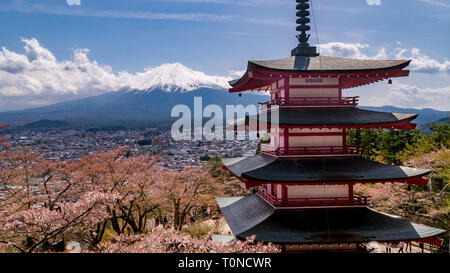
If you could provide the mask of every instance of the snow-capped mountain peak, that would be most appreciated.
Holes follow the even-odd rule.
[[[221,89],[230,88],[228,81],[232,79],[228,77],[214,76],[207,75],[202,72],[192,70],[179,63],[168,63],[160,66],[146,69],[146,71],[142,73],[137,73],[134,86],[132,86],[132,90],[139,90],[140,93],[150,92],[156,89],[160,89],[169,92],[186,92],[202,88]]]

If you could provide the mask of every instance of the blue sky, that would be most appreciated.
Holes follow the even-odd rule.
[[[179,62],[192,69],[212,75],[228,76],[229,71],[245,69],[248,59],[274,59],[287,57],[296,45],[295,18],[295,0],[126,0],[1,0],[0,5],[0,99],[0,111],[37,106],[104,92],[115,84],[97,85],[98,91],[87,93],[72,86],[62,91],[46,91],[46,83],[33,83],[43,79],[32,79],[26,87],[14,86],[19,78],[13,79],[10,72],[1,72],[2,65],[23,61],[20,56],[26,56],[31,63],[30,51],[45,52],[53,56],[40,63],[40,67],[53,62],[72,62],[75,55],[89,64],[104,67],[109,75],[99,77],[115,77],[123,70],[131,75],[165,63]],[[314,24],[310,43],[320,42],[322,54],[346,57],[381,58],[415,58],[412,75],[407,79],[398,80],[394,86],[377,85],[359,90],[352,90],[348,93],[367,94],[362,100],[363,104],[397,104],[404,107],[431,107],[443,110],[450,110],[450,64],[449,60],[450,38],[450,0],[314,0],[313,4],[318,34],[316,38]],[[38,92],[28,85],[39,85]],[[32,91],[22,91],[29,87]],[[19,105],[21,99],[25,104]]]

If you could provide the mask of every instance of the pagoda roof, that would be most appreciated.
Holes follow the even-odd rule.
[[[353,108],[298,108],[280,107],[267,112],[267,123],[270,124],[272,112],[278,112],[279,116],[279,126],[301,126],[305,127],[312,126],[317,126],[321,127],[326,126],[337,126],[357,128],[367,127],[376,128],[398,128],[397,124],[406,125],[407,129],[414,129],[416,124],[409,124],[409,122],[417,118],[418,114],[408,114],[381,112],[361,109],[352,107]],[[233,121],[228,122],[227,127],[235,126],[239,127],[251,123],[256,124],[260,114],[256,116],[246,117],[245,124],[243,119],[237,121],[235,125]]]
[[[296,55],[284,59],[265,61],[249,61],[246,71],[242,77],[238,79],[228,82],[233,88],[230,89],[231,92],[238,92],[255,89],[259,89],[282,77],[315,76],[331,77],[344,76],[354,76],[358,79],[348,79],[342,82],[344,88],[350,88],[375,82],[388,78],[408,75],[410,71],[402,70],[409,65],[412,60],[374,60],[356,59],[321,56]]]
[[[218,197],[217,201],[221,211],[234,235],[241,240],[256,234],[255,242],[268,242],[284,244],[319,244],[342,243],[361,243],[373,241],[385,242],[418,240],[437,236],[447,231],[410,222],[399,217],[378,212],[368,208],[330,208],[283,210],[277,210],[259,196],[255,194],[230,202],[227,197]]]
[[[255,186],[266,183],[286,183],[301,184],[334,183],[363,182],[367,183],[384,182],[408,182],[410,179],[412,184],[418,184],[415,180],[430,173],[430,170],[390,165],[377,162],[357,157],[313,157],[291,158],[279,158],[261,153],[256,155],[244,158],[222,159],[224,166],[238,178],[247,180],[250,184]]]
[[[309,72],[349,72],[368,71],[392,69],[399,68],[403,68],[409,65],[410,60],[376,60],[356,59],[342,58],[323,56],[306,56],[298,55],[282,59],[266,61],[249,61],[249,64],[257,66],[264,69],[280,71],[289,71],[296,72],[300,71]]]

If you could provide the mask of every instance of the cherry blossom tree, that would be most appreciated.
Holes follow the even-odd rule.
[[[254,243],[251,238],[245,242],[238,241],[231,244],[213,243],[209,237],[193,238],[188,234],[180,232],[188,214],[196,207],[215,204],[214,196],[223,190],[208,171],[202,169],[186,168],[181,172],[155,166],[160,156],[146,155],[131,157],[125,148],[99,153],[94,153],[75,161],[61,161],[53,162],[44,160],[40,153],[34,152],[25,146],[13,147],[3,137],[0,146],[0,189],[2,193],[0,201],[0,252],[14,251],[29,252],[63,251],[66,238],[74,238],[89,246],[89,251],[100,252],[279,252],[279,247]],[[162,208],[172,211],[174,229],[156,228],[148,231],[147,218]],[[105,232],[110,226],[114,232],[112,240],[105,240]]]
[[[450,228],[449,206],[448,195],[449,189],[445,187],[450,181],[450,154],[448,149],[443,148],[439,150],[426,153],[409,159],[404,165],[411,167],[420,168],[431,169],[432,173],[426,178],[430,179],[434,189],[430,191],[427,187],[396,183],[357,185],[355,191],[371,197],[371,207],[381,211],[402,216],[409,220],[446,229]]]
[[[201,238],[194,238],[187,234],[171,229],[166,229],[159,227],[144,235],[126,236],[122,234],[111,241],[105,242],[99,245],[98,251],[104,253],[276,253],[281,252],[281,247],[268,243],[270,244],[255,243],[253,236],[244,241],[235,241],[228,243],[215,242],[210,239],[210,236],[205,236]]]
[[[92,154],[80,160],[83,175],[86,182],[92,185],[95,190],[117,196],[115,202],[107,205],[106,210],[109,216],[105,221],[109,221],[117,234],[121,234],[126,232],[130,228],[133,233],[140,233],[145,232],[148,214],[158,208],[160,199],[157,195],[155,189],[155,174],[159,169],[153,165],[158,161],[159,156],[153,157],[146,155],[135,157],[127,157],[127,152],[125,148],[120,148],[115,150],[102,153]],[[105,222],[100,228],[104,231]]]
[[[15,148],[4,142],[0,151],[0,186],[5,195],[0,202],[0,207],[2,214],[0,221],[0,241],[22,252],[44,251],[52,246],[58,240],[62,241],[65,233],[83,223],[87,218],[95,216],[96,219],[103,214],[100,204],[104,204],[110,201],[111,197],[91,189],[84,184],[77,171],[79,168],[78,164],[66,162],[50,162],[43,160],[39,154],[31,152],[27,147]]]
[[[173,227],[177,230],[181,230],[182,226],[186,222],[186,218],[194,207],[214,204],[214,198],[219,189],[219,185],[212,178],[209,173],[201,169],[189,168],[184,168],[184,171],[178,171],[167,169],[160,169],[155,173],[157,186],[156,191],[157,195],[160,197],[163,204],[171,207],[173,216]]]

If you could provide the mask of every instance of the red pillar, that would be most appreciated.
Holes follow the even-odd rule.
[[[342,136],[343,146],[343,150],[346,151],[347,151],[347,142],[346,144],[347,138],[347,132],[345,128],[342,129],[343,134]]]
[[[351,184],[348,184],[349,198],[349,200],[353,200],[354,193],[353,192],[353,184],[349,183]]]
[[[282,200],[283,202],[287,202],[288,190],[286,185],[282,185]]]
[[[285,97],[285,101],[288,105],[290,96],[289,80],[288,78],[284,78],[284,83]]]
[[[289,153],[289,128],[285,128],[287,127],[283,128],[283,130],[284,136],[283,134],[284,140],[284,149],[285,153]]]

